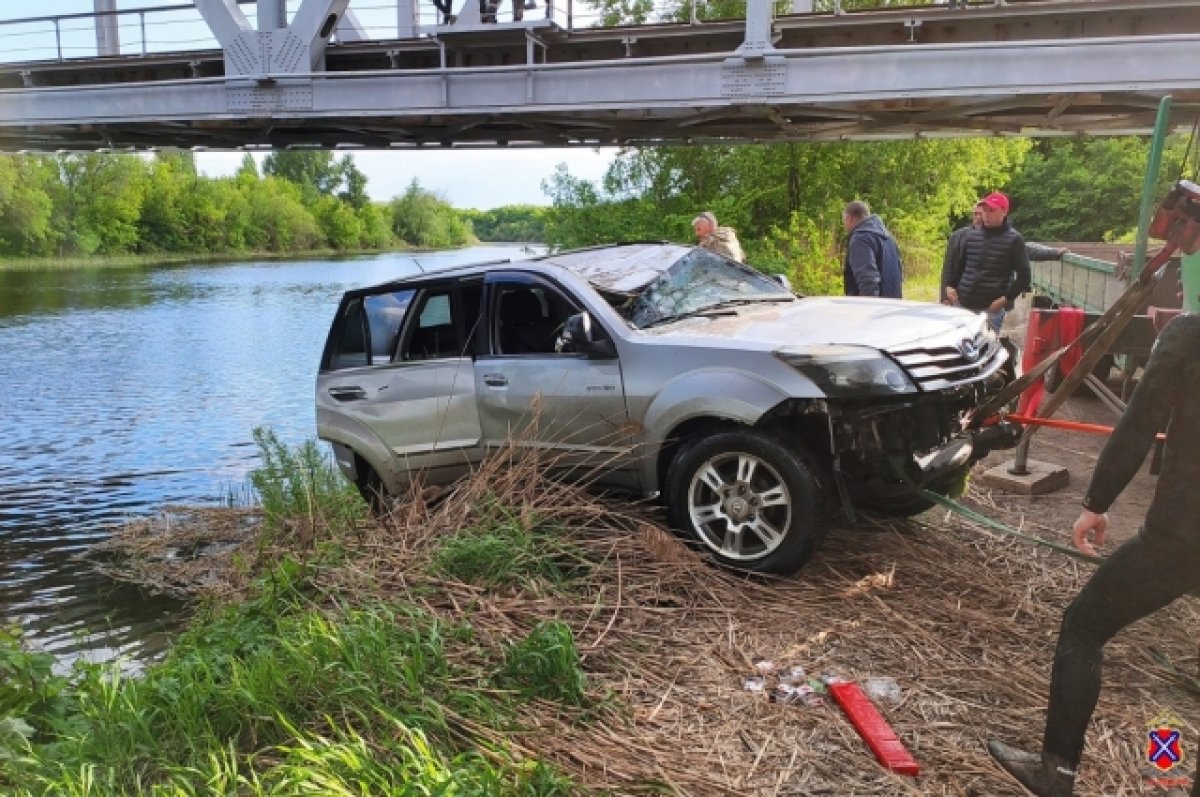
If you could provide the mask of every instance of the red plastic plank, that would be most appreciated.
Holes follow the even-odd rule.
[[[827,689],[875,755],[878,761],[890,771],[905,775],[918,776],[921,768],[871,701],[855,682],[843,682],[828,683]]]

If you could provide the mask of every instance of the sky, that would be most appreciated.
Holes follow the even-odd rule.
[[[357,151],[349,153],[368,180],[367,190],[373,199],[387,200],[404,191],[413,179],[459,208],[488,209],[507,204],[549,205],[549,197],[541,190],[541,182],[551,176],[558,164],[566,164],[573,177],[598,181],[616,155],[616,149],[540,148],[536,149],[443,150],[402,152],[390,151]],[[0,61],[6,62],[54,58],[56,49],[53,22],[13,24],[12,20],[65,14],[92,13],[95,0],[43,0],[33,5],[0,0]],[[171,14],[146,14],[147,51],[216,47],[196,10]],[[395,0],[351,0],[350,6],[369,35],[395,36]],[[59,27],[65,55],[87,56],[95,53],[95,35],[91,20],[60,20]],[[232,175],[243,158],[243,152],[196,152],[196,164],[202,173],[212,176]],[[136,16],[121,16],[120,36],[123,52],[136,53],[141,49],[141,26]],[[118,11],[178,4],[185,0],[115,0]],[[241,8],[252,19],[255,7],[252,3]],[[294,12],[300,0],[288,0],[289,11]],[[421,7],[433,5],[423,0]]]

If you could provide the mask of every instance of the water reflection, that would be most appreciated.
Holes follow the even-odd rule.
[[[0,538],[0,622],[19,622],[34,642],[64,658],[146,657],[159,650],[177,622],[179,605],[95,574],[77,555],[129,517],[152,514],[165,503],[216,503],[241,488],[258,455],[250,434],[255,425],[269,425],[289,444],[315,436],[312,380],[336,301],[344,290],[413,273],[419,267],[409,255],[335,260],[192,265],[152,268],[0,271]],[[425,270],[470,261],[523,256],[517,247],[478,247],[467,250],[419,255]]]

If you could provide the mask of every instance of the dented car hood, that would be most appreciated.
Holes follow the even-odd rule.
[[[734,346],[740,348],[759,344],[756,348],[771,350],[786,346],[838,344],[867,346],[886,351],[905,349],[949,337],[974,338],[985,322],[980,315],[964,310],[931,303],[900,300],[853,297],[812,297],[784,303],[756,303],[716,310],[711,314],[696,315],[643,330],[641,334],[668,341],[673,345]]]

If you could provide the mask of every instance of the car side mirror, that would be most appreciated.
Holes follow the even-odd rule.
[[[582,312],[569,316],[564,322],[563,327],[557,346],[558,352],[576,352],[597,358],[610,358],[616,356],[615,345],[608,339],[596,339],[593,329],[592,321],[589,313]]]
[[[792,286],[788,277],[783,274],[774,274],[769,276],[782,287],[792,293]]]

